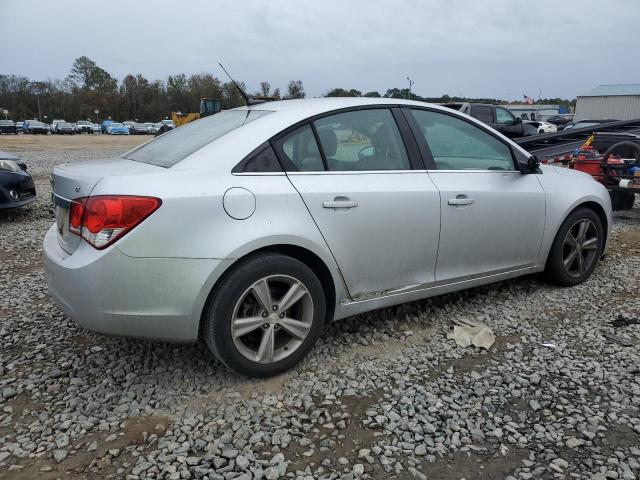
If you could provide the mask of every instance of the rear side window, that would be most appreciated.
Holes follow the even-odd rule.
[[[483,122],[488,124],[493,123],[493,113],[491,107],[485,106],[474,106],[474,117]]]
[[[228,133],[270,113],[270,111],[260,110],[233,110],[219,113],[187,124],[164,134],[150,142],[125,154],[123,158],[163,167],[168,168],[176,164],[191,154]]]
[[[322,159],[313,131],[309,125],[304,125],[274,143],[283,162],[284,168],[289,171],[324,171],[324,165]]]
[[[314,123],[330,171],[368,171],[391,170],[407,170],[411,169],[406,150],[396,123],[390,110],[386,109],[371,109],[341,113],[321,118]]]
[[[234,173],[245,173],[268,172],[281,172],[282,170],[274,151],[269,143],[259,148],[257,152],[251,154],[237,165],[232,171]]]

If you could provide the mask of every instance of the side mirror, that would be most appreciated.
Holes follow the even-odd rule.
[[[515,117],[514,121],[514,125],[522,124],[522,118],[518,117]]]
[[[538,173],[539,169],[540,163],[538,159],[535,155],[530,155],[527,159],[526,163],[520,163],[520,172],[524,174],[531,174]]]

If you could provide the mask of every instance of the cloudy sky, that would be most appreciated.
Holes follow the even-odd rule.
[[[0,0],[0,25],[3,46],[0,55],[0,73],[16,73],[39,79],[66,77],[75,58],[85,54],[120,80],[129,73],[164,79],[168,74],[210,72],[222,77],[218,61],[255,91],[263,79],[283,88],[290,79],[303,79],[308,96],[318,96],[335,87],[384,91],[391,87],[405,88],[408,75],[415,81],[414,91],[422,96],[457,95],[521,99],[521,95],[570,98],[602,83],[640,83],[640,63],[637,59],[640,36],[640,1],[636,0],[395,0],[249,1],[201,0],[58,0]]]

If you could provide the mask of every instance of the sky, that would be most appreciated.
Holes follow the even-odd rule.
[[[572,98],[600,84],[640,83],[638,48],[640,37],[640,0],[342,0],[300,1],[152,0],[0,0],[0,28],[3,46],[0,52],[0,74],[21,74],[36,80],[66,77],[75,58],[85,55],[120,80],[126,75],[140,73],[149,79],[165,79],[168,74],[210,72],[226,80],[217,62],[222,62],[235,78],[245,82],[249,91],[257,91],[262,80],[283,89],[290,80],[302,80],[308,96],[319,96],[336,87],[385,92],[389,87],[407,88],[407,75],[414,81],[413,92],[423,96],[449,95],[517,100],[526,95],[536,98]]]

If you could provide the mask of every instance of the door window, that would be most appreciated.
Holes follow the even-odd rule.
[[[493,115],[491,107],[487,106],[475,106],[474,109],[475,114],[473,116],[479,120],[485,123],[489,124],[493,123]]]
[[[468,122],[450,115],[426,110],[410,110],[428,145],[437,168],[441,170],[501,170],[514,171],[514,163],[510,148],[505,144],[480,128]]]
[[[495,109],[496,113],[496,123],[510,125],[514,123],[514,118],[512,114],[507,110],[503,108],[497,108]]]
[[[407,170],[411,168],[408,156],[398,128],[390,110],[386,109],[372,109],[368,110],[358,110],[324,117],[314,122],[329,170],[337,171]]]
[[[304,125],[286,136],[275,142],[276,147],[284,164],[285,170],[290,171],[324,171],[324,166],[320,152],[312,130],[309,125]]]

